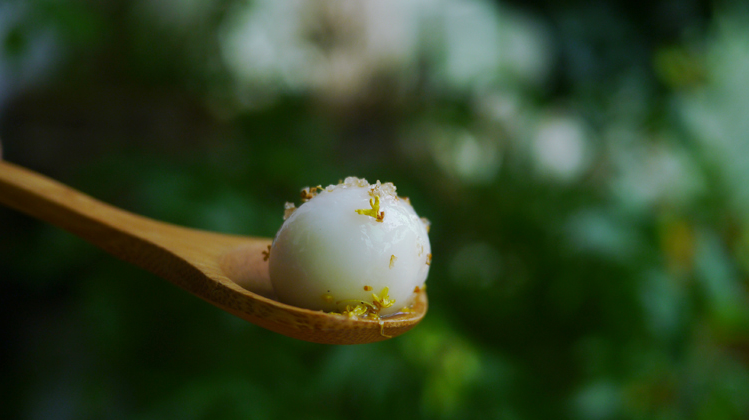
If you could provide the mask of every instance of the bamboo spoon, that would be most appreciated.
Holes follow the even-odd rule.
[[[164,278],[212,304],[230,313],[264,328],[296,339],[327,344],[357,344],[379,341],[402,334],[417,324],[425,315],[427,308],[427,298],[424,290],[419,293],[411,313],[397,315],[380,320],[358,319],[299,308],[275,301],[263,252],[271,244],[271,239],[227,235],[186,228],[142,217],[105,204],[62,184],[18,166],[0,160],[0,203],[69,231],[115,256]]]

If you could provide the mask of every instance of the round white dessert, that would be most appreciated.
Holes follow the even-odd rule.
[[[329,312],[343,312],[356,306],[373,308],[376,315],[389,315],[413,304],[415,289],[423,284],[427,278],[431,256],[431,250],[425,222],[421,220],[407,200],[398,197],[392,184],[368,184],[366,180],[350,177],[340,184],[328,187],[295,210],[287,218],[274,239],[269,258],[270,278],[277,297],[281,302],[304,308]],[[396,302],[391,305],[382,306],[383,292]]]

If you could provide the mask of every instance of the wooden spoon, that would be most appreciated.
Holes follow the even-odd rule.
[[[0,203],[67,230],[123,260],[152,272],[220,308],[243,319],[270,330],[290,337],[318,343],[337,344],[354,344],[374,342],[400,335],[415,326],[425,315],[427,308],[427,297],[424,291],[419,292],[412,313],[400,314],[379,320],[357,319],[294,307],[274,300],[267,263],[263,254],[271,243],[271,239],[226,235],[182,227],[142,217],[105,204],[71,188],[19,166],[0,161]]]

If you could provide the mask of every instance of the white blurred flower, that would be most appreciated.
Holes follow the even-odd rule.
[[[477,93],[474,99],[474,104],[475,111],[478,115],[487,119],[504,123],[511,123],[516,121],[522,117],[524,109],[520,94],[516,92],[494,91],[482,91]]]
[[[257,0],[249,5],[245,4],[229,14],[221,29],[221,45],[224,61],[241,88],[275,94],[282,92],[316,94],[329,99],[346,102],[362,97],[382,75],[405,87],[416,82],[421,62],[427,62],[427,79],[438,88],[449,86],[464,88],[510,76],[526,82],[535,83],[544,78],[550,64],[549,48],[542,28],[528,19],[510,13],[505,20],[495,4],[484,0]]]
[[[539,123],[532,144],[532,153],[538,172],[564,182],[570,182],[579,178],[587,169],[590,163],[591,148],[588,134],[589,130],[582,120],[576,118],[564,116],[544,116]]]
[[[468,130],[455,127],[443,126],[433,128],[432,132],[427,135],[431,139],[432,152],[435,160],[444,172],[466,183],[473,184],[489,183],[494,179],[500,169],[502,155],[499,142],[487,135],[478,135]]]
[[[552,69],[554,53],[547,29],[541,25],[540,21],[534,20],[529,16],[515,12],[503,11],[503,18],[500,23],[501,37],[500,49],[502,53],[500,66],[503,71],[525,83],[536,85],[543,83]]]
[[[499,9],[495,3],[478,0],[470,1],[445,0],[433,2],[440,5],[430,14],[439,18],[425,26],[427,56],[436,64],[436,83],[459,88],[478,87],[484,89],[488,85],[507,78],[513,83],[520,82],[533,85],[542,83],[551,69],[552,51],[547,32],[541,24],[522,14],[505,9]]]
[[[436,33],[443,32],[441,40],[443,44],[438,47],[444,54],[444,66],[443,70],[447,79],[456,85],[462,87],[471,83],[482,77],[493,76],[494,72],[498,69],[501,57],[501,52],[499,47],[500,33],[496,8],[488,2],[446,2],[443,18],[443,31],[435,30]]]
[[[656,204],[667,203],[677,206],[686,205],[705,190],[705,182],[701,173],[690,155],[684,149],[664,141],[646,145],[640,144],[628,145],[614,142],[610,154],[617,170],[612,186],[614,194],[626,208],[634,210],[647,210]]]
[[[225,61],[240,84],[257,85],[274,90],[285,90],[293,92],[311,90],[329,97],[350,97],[360,92],[381,72],[400,71],[416,57],[415,48],[418,39],[414,24],[413,1],[381,0],[258,0],[232,14],[223,27],[222,38],[222,50]]]
[[[716,19],[716,33],[707,49],[706,69],[708,82],[700,89],[692,89],[676,97],[677,110],[687,128],[700,143],[706,156],[720,172],[724,182],[731,190],[730,196],[734,205],[745,211],[749,209],[749,166],[746,161],[749,156],[749,80],[749,20],[739,14],[724,14]]]

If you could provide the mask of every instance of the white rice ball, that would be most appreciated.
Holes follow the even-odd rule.
[[[287,218],[274,239],[269,258],[270,277],[277,297],[281,302],[308,309],[345,313],[351,316],[365,316],[375,318],[396,313],[412,305],[416,290],[423,285],[427,277],[431,260],[431,250],[428,235],[428,222],[418,216],[407,199],[398,197],[392,183],[369,184],[365,179],[350,177],[341,183],[329,186],[316,195],[307,188],[303,192],[308,200],[298,208],[287,204]]]

